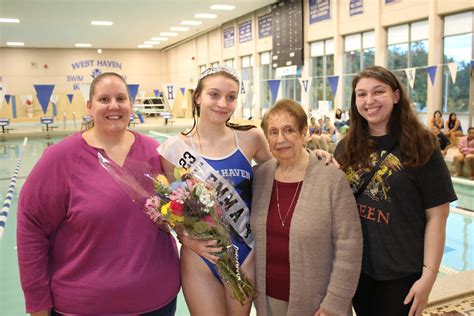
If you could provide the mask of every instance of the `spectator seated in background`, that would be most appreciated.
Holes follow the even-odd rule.
[[[336,129],[336,132],[341,133],[339,134],[343,135],[346,133],[349,126],[349,120],[346,114],[344,109],[337,108],[335,112],[335,118],[334,125]]]
[[[316,118],[315,117],[311,117],[310,119],[310,123],[308,128],[309,132],[307,138],[307,144],[308,148],[312,150],[317,149],[326,150],[324,151],[329,151],[328,139],[325,135],[324,137],[321,135],[322,131],[321,126],[316,122]],[[321,121],[322,123],[322,118]]]
[[[432,132],[436,135],[439,142],[440,148],[445,154],[445,150],[451,143],[442,130],[444,129],[444,122],[442,118],[442,113],[438,110],[434,112],[433,116],[429,121],[429,126],[428,126]]]
[[[326,135],[327,139],[328,137],[328,142],[331,142],[336,143],[336,127],[331,123],[330,118],[331,117],[325,116],[324,118],[324,122],[322,125],[322,135]]]
[[[445,133],[445,134],[453,145],[457,145],[457,139],[455,139],[459,136],[462,136],[463,134],[461,123],[459,119],[457,119],[457,117],[455,113],[450,113],[448,120],[446,120]]]
[[[474,181],[474,127],[470,127],[468,130],[468,135],[462,138],[458,146],[459,151],[455,154],[453,159],[456,171],[455,176],[462,176],[462,164],[467,163],[469,167],[470,171],[469,179]]]

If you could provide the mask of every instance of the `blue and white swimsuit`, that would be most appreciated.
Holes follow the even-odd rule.
[[[225,156],[216,158],[202,155],[205,161],[217,171],[218,171],[220,175],[231,183],[246,205],[250,209],[252,196],[251,192],[253,173],[251,165],[239,146],[237,136],[235,130],[232,130],[234,135],[234,140],[237,148],[232,152]],[[240,265],[245,261],[251,250],[251,249],[239,235],[231,228],[231,236],[232,242],[238,249],[238,260]],[[202,257],[201,257],[205,262],[216,278],[220,280],[215,264]],[[198,152],[195,147],[196,147],[191,136],[192,147],[194,151]],[[250,221],[249,217],[246,221]]]

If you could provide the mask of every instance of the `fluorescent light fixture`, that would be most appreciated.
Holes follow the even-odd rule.
[[[177,36],[178,34],[179,33],[173,32],[160,32],[160,36]]]
[[[153,46],[154,45],[140,44],[136,46],[139,48],[152,48]]]
[[[97,49],[97,53],[100,54],[102,53],[102,49],[98,48],[100,49]]]
[[[102,26],[109,26],[113,25],[113,22],[111,21],[91,21],[91,25]]]
[[[183,21],[179,24],[186,25],[200,25],[203,23],[200,21],[190,20],[187,20]]]
[[[19,19],[13,18],[0,18],[0,23],[19,23],[20,21]]]
[[[24,46],[24,43],[22,42],[7,42],[5,43],[9,46]]]
[[[151,40],[154,41],[168,41],[168,38],[164,37],[152,37]]]
[[[236,9],[234,5],[218,4],[213,4],[215,5],[211,5],[210,9],[217,10],[221,10],[228,11]]]
[[[189,28],[187,27],[170,27],[169,30],[172,31],[189,31]]]
[[[158,41],[144,41],[144,44],[147,45],[158,45],[161,43]]]
[[[77,43],[76,42],[75,47],[90,47],[93,46],[89,43]]]
[[[195,14],[194,17],[195,18],[212,19],[216,18],[218,16],[215,14],[199,13],[197,14]]]

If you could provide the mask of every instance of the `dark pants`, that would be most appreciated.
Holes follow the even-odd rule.
[[[362,273],[360,277],[358,287],[355,295],[353,299],[353,306],[358,316],[401,316],[408,315],[412,302],[406,305],[403,304],[404,299],[408,294],[413,284],[421,277],[421,273],[413,274],[400,279],[379,281],[372,278],[367,275]]]
[[[143,316],[174,316],[176,311],[177,298],[175,298],[175,299],[165,306],[157,310],[142,314],[140,315]],[[51,311],[51,316],[59,316],[64,315],[52,310]]]

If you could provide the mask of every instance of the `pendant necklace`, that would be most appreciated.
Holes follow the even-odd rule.
[[[289,207],[284,217],[282,217],[282,214],[280,208],[279,198],[278,181],[275,180],[276,187],[277,209],[278,213],[281,223],[282,227],[286,226],[285,225],[285,221],[290,211],[291,210],[297,195],[298,195],[298,191],[302,181],[298,182],[298,184],[295,192]]]

